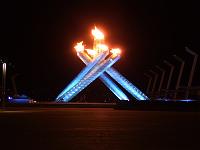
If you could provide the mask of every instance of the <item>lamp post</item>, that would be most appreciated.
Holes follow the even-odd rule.
[[[180,82],[182,75],[185,63],[182,58],[179,57],[175,55],[172,56],[178,61],[182,63],[181,64],[178,77],[175,89],[176,91],[174,96],[175,100],[177,95],[177,90],[178,90],[180,86]]]
[[[168,80],[166,90],[166,97],[167,95],[168,89],[169,89],[172,77],[172,76],[174,69],[174,65],[173,65],[167,61],[165,59],[164,62],[166,65],[170,67],[170,71]]]
[[[3,63],[2,66],[2,105],[4,108],[6,96],[6,63]]]
[[[187,99],[189,95],[189,90],[191,86],[192,82],[195,69],[198,57],[198,54],[197,54],[191,50],[187,47],[185,47],[186,52],[187,52],[192,55],[194,56],[192,67],[190,73],[189,81],[188,82],[186,94],[185,98]]]

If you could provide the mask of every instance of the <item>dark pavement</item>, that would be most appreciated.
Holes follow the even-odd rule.
[[[146,111],[124,110],[116,110],[112,108],[35,108],[27,108],[11,108],[4,110],[0,109],[0,144],[1,150],[7,149],[46,150],[52,149],[56,150],[60,149],[71,150],[124,150],[128,149],[133,150],[197,150],[200,146],[200,112],[187,112],[165,111]]]

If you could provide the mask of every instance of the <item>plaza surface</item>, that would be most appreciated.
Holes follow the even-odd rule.
[[[10,149],[36,149],[34,150],[43,149],[61,149],[72,150],[76,149],[87,150],[125,150],[127,149],[134,150],[194,150],[199,149],[200,145],[200,112],[157,111],[123,110],[118,110],[111,108],[61,108],[54,107],[50,108],[44,107],[10,107],[12,108],[0,109],[0,138],[1,148]]]

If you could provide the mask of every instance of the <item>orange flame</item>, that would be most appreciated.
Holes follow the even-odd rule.
[[[92,35],[93,35],[95,39],[103,40],[104,39],[104,35],[95,25],[95,29],[92,29]]]
[[[100,51],[104,51],[108,50],[108,46],[104,44],[97,44],[97,49],[102,50]]]
[[[121,54],[121,50],[118,48],[114,48],[116,49],[112,49],[109,51],[115,55],[117,55]]]
[[[77,43],[75,47],[74,47],[77,52],[83,52],[84,51],[84,47],[83,42],[82,40],[81,42]]]
[[[107,53],[109,50],[108,46],[106,44],[102,44],[104,43],[104,35],[96,26],[93,30],[92,28],[92,35],[94,36],[94,40],[93,49],[85,49],[84,44],[83,46],[83,41],[80,42],[75,45],[74,47],[77,53],[78,52],[84,52],[82,51],[86,50],[88,55],[92,58],[98,57],[97,56],[101,53],[106,51]],[[121,54],[121,50],[118,48],[114,48],[116,49],[111,49],[110,52],[114,56],[120,55]]]
[[[87,53],[91,56],[94,57],[97,53],[98,52],[92,49],[86,49]]]

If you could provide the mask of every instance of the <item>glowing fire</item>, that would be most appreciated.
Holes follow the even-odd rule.
[[[92,49],[86,49],[87,52],[90,56],[95,57],[93,56],[97,55],[97,51]]]
[[[108,47],[105,43],[104,45],[104,36],[103,32],[101,32],[96,26],[93,30],[92,28],[92,34],[94,37],[93,49],[85,49],[84,44],[83,46],[83,41],[80,42],[76,44],[76,46],[74,47],[77,53],[86,51],[89,57],[93,58],[97,57],[100,53],[107,51],[108,53],[109,49]],[[119,55],[121,54],[121,50],[118,48],[113,48],[115,49],[111,49],[110,52],[113,56]]]
[[[104,35],[96,26],[95,29],[92,29],[92,35],[93,35],[95,39],[103,40],[104,39]]]
[[[84,47],[83,42],[82,40],[81,42],[77,43],[75,47],[74,47],[77,52],[83,52],[84,51]]]
[[[116,49],[112,49],[109,51],[115,55],[117,55],[121,54],[121,50],[118,48],[114,48]]]
[[[96,48],[97,46],[97,50],[98,49],[102,51],[107,51],[108,50],[108,46],[104,44],[97,44]]]

